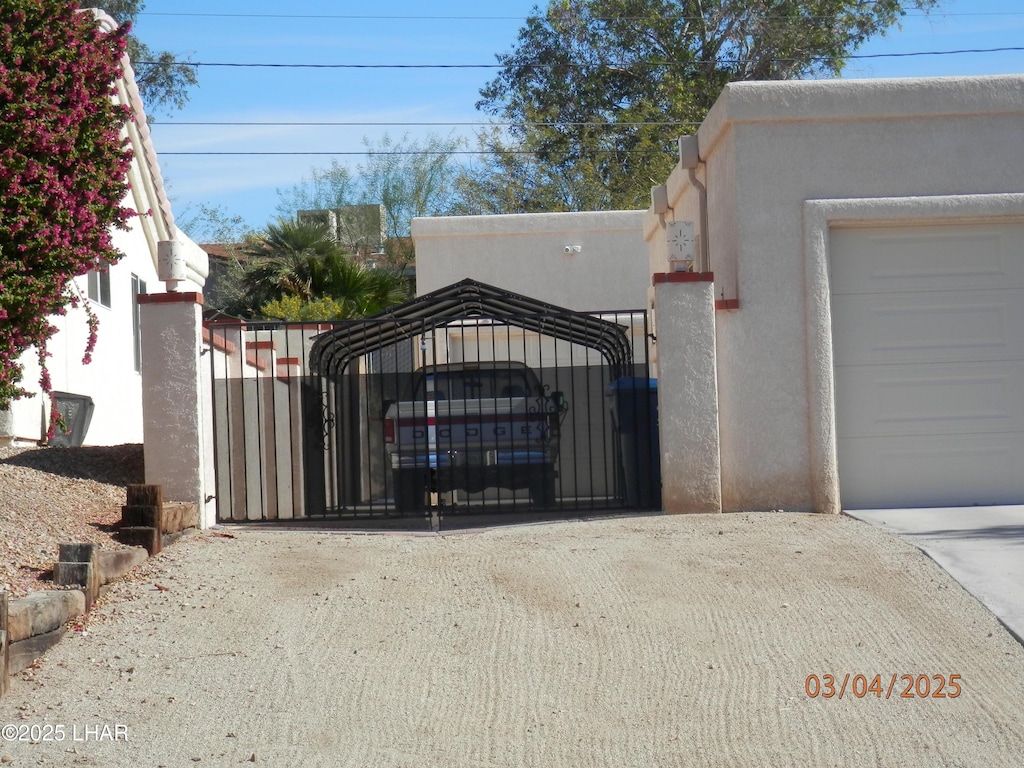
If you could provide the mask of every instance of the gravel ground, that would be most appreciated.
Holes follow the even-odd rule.
[[[1024,752],[1024,650],[980,604],[924,555],[896,537],[849,518],[775,513],[572,521],[439,535],[272,532],[240,528],[190,535],[141,567],[134,579],[115,585],[80,631],[72,633],[35,668],[16,678],[0,709],[8,741],[0,744],[0,760],[15,766],[232,766],[251,762],[276,766],[545,766],[987,766],[1019,766]],[[836,675],[835,697],[808,696],[808,676]],[[915,691],[934,692],[941,679],[945,696],[920,698]],[[877,674],[878,693],[865,690]]]
[[[121,506],[125,504],[126,485],[143,482],[143,452],[141,444],[105,447],[59,448],[34,448],[0,447],[0,590],[6,589],[14,599],[31,591],[52,588],[52,567],[57,558],[57,545],[66,542],[97,542],[103,549],[121,546],[112,539],[113,526],[120,520]]]

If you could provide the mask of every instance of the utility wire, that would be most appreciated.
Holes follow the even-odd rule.
[[[157,66],[175,66],[241,68],[333,69],[500,69],[507,65],[499,63],[485,64],[331,64],[207,62],[175,61],[170,62],[152,61],[138,61],[137,64]],[[1006,47],[965,49],[939,51],[928,51],[867,54],[844,55],[843,60],[917,57],[1024,51],[1024,46],[1008,46]],[[748,59],[718,59],[714,60],[696,60],[688,62],[669,62],[661,61],[643,62],[642,66],[651,68],[676,66],[681,64],[692,65],[725,64],[746,64],[754,62]],[[537,68],[570,67],[585,68],[593,65],[583,63],[563,63],[547,65],[537,63],[532,65]],[[806,59],[778,58],[770,60],[776,63],[792,63]],[[810,57],[805,61],[823,61],[833,57]]]
[[[181,151],[159,152],[159,157],[172,156],[368,156],[372,155],[387,156],[440,156],[463,155],[490,155],[490,150],[422,151],[410,150],[390,151],[367,150],[359,151]],[[657,150],[636,150],[596,149],[587,152],[591,154],[645,155],[653,156],[674,153],[675,149]],[[509,149],[499,152],[503,154],[531,156],[536,152],[526,150],[513,150]]]
[[[298,121],[294,122],[228,121],[171,121],[156,122],[159,127],[174,125],[179,126],[278,126],[295,127],[299,126],[318,127],[447,127],[504,127],[519,126],[542,127],[607,127],[612,128],[631,127],[664,126],[690,127],[699,126],[701,122],[658,121],[648,122],[617,122],[613,123],[583,122],[515,122],[461,122],[457,121],[417,122],[350,122],[346,121],[310,122]]]
[[[402,21],[524,21],[530,17],[518,16],[478,16],[456,15],[445,16],[427,15],[378,15],[356,14],[282,14],[260,13],[223,13],[157,12],[141,11],[136,16],[188,17],[221,18],[291,19],[302,20],[322,20],[326,19],[345,20]]]
[[[160,12],[140,11],[137,16],[217,18],[288,19],[301,20],[322,20],[326,19],[345,20],[398,21],[525,21],[530,18],[538,18],[537,15],[519,16],[420,15],[321,14],[222,13],[208,12]],[[931,13],[910,9],[903,15],[921,17],[948,17],[1016,16],[1024,15],[1020,12],[941,12]],[[618,16],[620,17],[593,17],[599,21],[650,21],[649,17]],[[665,17],[681,21],[697,21],[704,19],[700,16],[689,16],[682,15]],[[806,20],[833,20],[833,16],[807,16]],[[768,15],[761,18],[770,19],[789,19],[783,16]]]

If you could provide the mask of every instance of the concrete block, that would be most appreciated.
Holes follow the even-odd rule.
[[[128,548],[113,550],[99,551],[97,559],[97,579],[101,587],[129,572],[131,569],[145,561],[150,556],[144,547],[134,546]]]
[[[11,643],[9,649],[9,663],[8,674],[16,674],[29,666],[37,659],[43,656],[51,648],[61,641],[66,633],[66,629],[62,627],[49,633],[38,635],[16,642]]]
[[[163,504],[163,490],[161,485],[131,484],[126,487],[126,501],[128,506],[152,506],[161,507]]]
[[[36,635],[45,634],[58,628],[70,620],[86,612],[86,598],[82,590],[52,590],[33,593],[23,598],[9,602],[7,629],[9,641],[12,645]]]
[[[162,515],[160,506],[150,505],[126,505],[122,507],[122,525],[127,526],[138,526],[159,527]]]
[[[122,525],[130,527],[140,526],[157,528],[164,534],[175,533],[184,529],[198,526],[198,508],[196,504],[188,502],[165,502],[162,507],[141,505],[130,506],[126,505],[122,507]]]
[[[141,546],[145,548],[151,556],[159,553],[162,548],[162,537],[156,527],[142,526],[126,526],[119,529],[119,538],[121,542],[130,546]]]
[[[94,543],[60,543],[58,549],[59,549],[58,562],[71,562],[86,563],[93,562],[95,555],[98,550],[98,546]]]
[[[8,596],[5,590],[0,593],[0,700],[7,693],[9,685],[9,646],[7,629],[8,619]]]
[[[7,632],[0,629],[0,700],[7,693],[9,686],[10,663],[9,658],[9,645],[7,639]]]
[[[166,502],[163,507],[163,513],[161,529],[162,533],[168,534],[177,533],[188,528],[198,527],[199,521],[198,507],[195,503],[185,502]]]
[[[80,586],[86,591],[86,609],[90,608],[98,595],[99,587],[97,561],[98,545],[93,543],[61,543],[59,547],[58,562],[55,566],[53,579],[55,584],[63,586]]]
[[[92,563],[79,561],[61,561],[55,564],[54,573],[54,583],[61,586],[71,586],[75,585],[84,587],[88,586],[94,577]]]
[[[92,562],[57,562],[54,567],[53,576],[54,583],[61,586],[80,586],[85,594],[86,600],[86,610],[90,609],[98,594],[99,585],[98,576],[98,566]]]

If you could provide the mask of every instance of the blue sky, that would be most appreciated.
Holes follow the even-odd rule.
[[[454,124],[486,120],[475,108],[480,88],[494,76],[495,69],[282,69],[199,67],[200,86],[193,90],[187,107],[171,115],[157,114],[151,131],[176,215],[183,220],[201,204],[220,206],[258,228],[275,218],[279,189],[287,189],[309,174],[310,168],[329,165],[331,156],[247,156],[175,155],[180,152],[362,152],[364,136],[376,145],[381,136],[472,135],[474,128]],[[509,50],[536,0],[503,0],[489,3],[467,0],[392,0],[385,4],[331,0],[299,0],[289,3],[267,0],[148,0],[134,31],[151,48],[187,55],[196,62],[318,64],[494,64],[494,54]],[[1024,2],[1020,0],[946,0],[930,16],[907,15],[901,29],[870,42],[858,54],[882,54],[1024,46]],[[843,76],[851,78],[904,77],[1024,73],[1024,51],[852,60]],[[370,123],[330,127],[182,125],[188,122],[323,122]],[[360,155],[337,155],[340,161],[356,165]],[[434,126],[387,125],[383,123],[448,123]]]

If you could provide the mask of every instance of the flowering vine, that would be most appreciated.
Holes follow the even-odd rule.
[[[92,360],[92,354],[95,349],[98,336],[99,319],[90,305],[86,302],[85,309],[87,315],[88,329],[88,335],[86,347],[82,360],[82,364],[89,364]]]
[[[121,205],[128,191],[127,174],[133,156],[121,129],[133,117],[129,108],[114,101],[128,29],[102,32],[91,12],[78,12],[78,0],[4,0],[4,12],[0,18],[0,409],[27,393],[20,385],[23,373],[18,359],[28,349],[35,346],[42,369],[40,387],[53,398],[46,362],[46,343],[56,331],[47,316],[64,314],[73,297],[73,278],[117,262],[123,255],[112,246],[111,227],[125,228],[132,211]],[[86,302],[90,334],[83,363],[91,359],[98,321]]]

